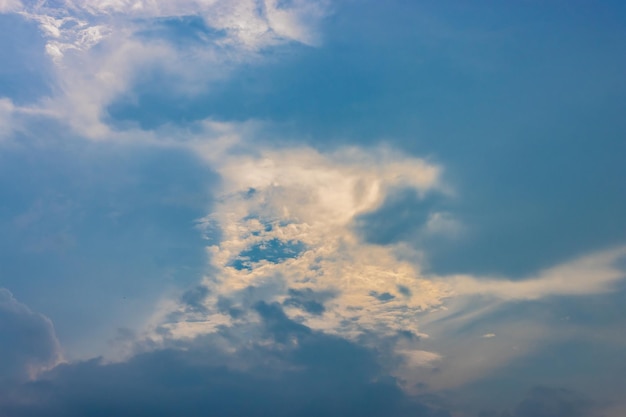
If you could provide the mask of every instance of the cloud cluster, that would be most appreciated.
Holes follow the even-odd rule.
[[[418,265],[400,259],[394,249],[366,243],[360,240],[352,225],[356,217],[379,206],[391,190],[398,187],[411,188],[421,195],[448,192],[441,180],[441,167],[425,160],[404,156],[385,148],[372,149],[348,148],[325,154],[308,148],[282,149],[239,154],[232,151],[220,155],[214,149],[206,155],[222,178],[222,187],[211,213],[199,222],[208,238],[219,240],[207,248],[211,259],[211,274],[202,281],[204,292],[199,309],[197,296],[191,309],[187,301],[165,311],[164,315],[174,319],[162,325],[173,338],[189,338],[245,323],[254,323],[256,318],[245,313],[257,301],[281,303],[288,317],[313,329],[354,340],[366,334],[374,334],[378,337],[393,337],[401,332],[419,337],[416,313],[439,307],[448,293],[447,284],[434,282],[421,276]],[[416,351],[409,345],[402,347],[403,356],[415,366],[423,366],[439,358],[435,353]]]

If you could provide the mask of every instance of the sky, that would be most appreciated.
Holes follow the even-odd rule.
[[[626,3],[617,0],[591,1],[267,0],[0,0],[0,416],[7,417],[333,417],[623,417],[626,413],[626,125]]]

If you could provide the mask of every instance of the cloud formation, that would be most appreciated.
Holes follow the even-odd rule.
[[[208,247],[212,272],[202,283],[208,290],[202,314],[194,313],[165,326],[178,337],[190,337],[250,319],[231,311],[244,311],[258,301],[282,303],[288,316],[313,329],[352,338],[368,332],[389,336],[404,331],[418,335],[415,313],[440,306],[447,293],[446,286],[421,277],[418,266],[400,259],[392,249],[362,242],[353,229],[353,222],[359,214],[376,208],[395,187],[411,188],[421,195],[447,192],[440,178],[440,167],[425,160],[403,156],[385,148],[367,151],[354,147],[324,155],[310,148],[267,150],[252,154],[214,153],[206,154],[222,178],[222,187],[213,211],[199,223],[209,238],[216,233],[218,242]],[[183,304],[177,311],[182,314],[186,308]],[[219,308],[227,303],[228,309]]]

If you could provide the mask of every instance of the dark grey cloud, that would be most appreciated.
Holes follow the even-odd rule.
[[[249,417],[326,416],[379,416],[450,417],[448,411],[435,409],[406,396],[393,378],[389,377],[377,363],[376,353],[344,339],[319,333],[288,319],[277,304],[258,303],[255,308],[261,319],[270,343],[248,344],[233,355],[225,355],[213,347],[211,337],[200,338],[184,345],[184,349],[167,348],[137,355],[123,363],[106,364],[97,359],[84,362],[59,366],[37,381],[17,386],[0,394],[0,414],[7,417],[43,416],[88,417],[138,417],[245,416]]]
[[[54,365],[60,354],[59,347],[51,321],[46,317],[31,310],[25,305],[16,300],[8,290],[0,287],[0,389],[6,384],[24,381],[37,372],[46,367]]]

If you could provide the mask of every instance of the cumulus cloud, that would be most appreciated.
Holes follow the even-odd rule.
[[[391,336],[402,330],[419,335],[415,314],[440,306],[447,293],[446,286],[423,278],[415,265],[399,259],[393,249],[361,242],[351,224],[358,215],[379,206],[393,187],[410,187],[421,195],[447,192],[440,178],[441,167],[425,160],[401,155],[383,147],[369,151],[358,148],[347,148],[324,154],[309,148],[265,150],[242,154],[231,151],[220,152],[212,147],[208,150],[200,149],[222,177],[222,187],[212,212],[199,223],[207,234],[219,229],[219,242],[207,248],[211,258],[211,273],[202,283],[208,290],[202,313],[191,312],[183,305],[172,307],[177,319],[164,325],[174,337],[194,337],[198,334],[215,332],[222,326],[230,326],[254,318],[232,312],[245,310],[257,301],[282,303],[287,316],[313,329],[350,338],[372,332],[382,336]],[[411,361],[422,364],[429,360]]]
[[[51,321],[43,315],[34,312],[14,298],[8,290],[0,287],[0,384],[13,383],[23,381],[35,376],[42,371],[56,364],[60,359],[60,350]]]

